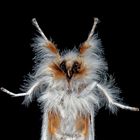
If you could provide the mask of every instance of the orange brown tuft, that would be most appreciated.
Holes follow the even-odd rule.
[[[47,43],[44,47],[48,48],[52,53],[57,54],[58,54],[58,51],[55,44],[49,41],[48,43],[47,41]]]
[[[49,67],[52,72],[54,78],[57,79],[63,78],[65,75],[64,73],[59,67],[56,63],[54,63],[49,66]]]
[[[86,137],[88,135],[89,131],[89,117],[87,116],[81,116],[77,118],[76,123],[76,129],[82,134]]]
[[[55,135],[60,125],[60,118],[59,114],[57,114],[53,112],[49,112],[48,115],[48,131],[50,134],[51,135]]]
[[[84,42],[80,47],[80,51],[79,49],[80,53],[81,54],[85,53],[85,51],[89,48],[89,44],[86,42]]]
[[[86,74],[87,76],[87,68],[86,67],[81,65],[81,66],[77,73],[75,74],[74,75],[76,79],[78,79],[83,78]]]

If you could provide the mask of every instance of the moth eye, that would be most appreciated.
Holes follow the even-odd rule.
[[[74,62],[72,69],[73,72],[78,72],[78,71],[80,68],[80,64],[78,62]]]
[[[67,71],[66,66],[64,60],[60,65],[60,69],[64,72],[66,72]]]

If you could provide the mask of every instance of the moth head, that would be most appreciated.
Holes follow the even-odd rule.
[[[97,47],[98,41],[97,42],[95,35],[94,37],[94,32],[97,22],[98,24],[98,20],[96,17],[94,20],[94,23],[91,31],[86,41],[80,45],[79,50],[74,49],[71,51],[69,51],[63,55],[60,55],[59,51],[54,43],[47,39],[47,38],[41,30],[37,23],[35,19],[34,20],[33,22],[34,24],[38,29],[38,30],[42,37],[40,38],[44,40],[42,41],[37,41],[40,42],[40,46],[42,46],[45,60],[47,60],[45,62],[47,65],[47,69],[49,70],[45,72],[47,72],[49,71],[54,79],[56,80],[60,80],[64,79],[68,81],[69,82],[72,80],[78,80],[83,79],[86,77],[92,77],[92,75],[91,75],[98,66],[99,64],[100,66],[100,61],[95,51]],[[97,63],[97,58],[98,60],[98,65]],[[44,69],[46,69],[45,66]]]

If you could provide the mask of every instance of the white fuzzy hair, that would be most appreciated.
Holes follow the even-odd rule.
[[[114,113],[117,111],[117,107],[136,111],[139,109],[132,107],[126,106],[120,103],[121,99],[119,97],[120,90],[116,86],[113,78],[107,74],[107,64],[104,59],[103,54],[101,43],[97,36],[98,35],[93,35],[96,23],[94,24],[91,32],[86,42],[90,47],[80,56],[84,64],[88,70],[87,74],[82,78],[78,80],[73,78],[71,81],[71,89],[68,88],[68,83],[65,79],[59,80],[54,79],[50,70],[48,66],[56,60],[56,55],[48,49],[44,47],[49,41],[45,36],[38,25],[35,18],[33,22],[38,29],[38,30],[41,35],[36,38],[33,46],[36,53],[36,57],[34,58],[36,65],[35,65],[33,74],[28,77],[27,83],[24,88],[25,93],[15,94],[3,88],[0,89],[13,96],[26,96],[23,104],[29,104],[35,96],[41,105],[43,113],[42,131],[42,135],[41,140],[94,140],[94,120],[95,112],[99,109],[104,105],[108,108]],[[52,111],[59,114],[61,118],[61,123],[59,128],[56,133],[55,137],[51,137],[48,132],[48,112]],[[78,132],[75,128],[75,121],[77,118],[77,116],[88,116],[90,113],[89,129],[89,133],[87,137],[85,137]],[[79,56],[78,50],[74,49],[71,51],[69,51],[61,56],[61,60],[68,59],[72,61],[76,60]],[[82,84],[86,86],[79,94],[78,91]]]

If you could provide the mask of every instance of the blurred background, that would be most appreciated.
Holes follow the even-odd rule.
[[[122,92],[120,97],[124,98],[125,103],[131,106],[135,106],[140,108],[139,74],[140,70],[139,65],[140,56],[139,51],[139,40],[140,26],[139,15],[140,11],[137,3],[133,2],[124,2],[124,3],[117,1],[108,2],[96,1],[78,1],[72,2],[66,1],[61,3],[59,2],[51,1],[45,0],[47,1],[13,2],[0,3],[0,43],[1,41],[0,50],[0,87],[2,86],[14,92],[19,92],[25,76],[30,72],[32,72],[34,54],[31,47],[32,39],[35,35],[36,31],[31,22],[32,18],[36,18],[40,26],[47,37],[55,42],[60,50],[71,49],[75,46],[78,47],[80,43],[85,42],[93,24],[93,17],[98,17],[101,21],[96,28],[96,32],[101,40],[104,49],[106,61],[108,62],[109,70],[108,72],[114,76],[117,84],[120,88]],[[6,94],[0,91],[0,140],[7,140],[11,139],[18,140],[39,140],[40,138],[42,119],[42,114],[36,101],[30,104],[28,108],[21,104],[23,100],[23,97],[17,98],[13,98]],[[102,108],[95,117],[95,126],[96,140],[125,140],[123,139],[132,140],[140,140],[140,112],[133,112],[125,110],[119,110],[117,115],[114,115],[104,108]]]

